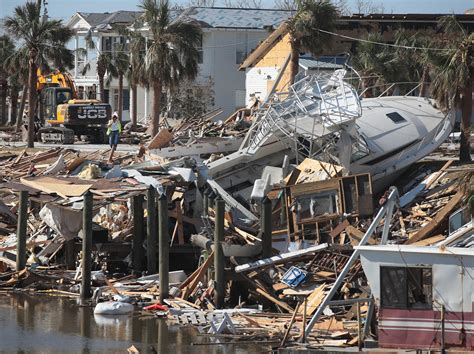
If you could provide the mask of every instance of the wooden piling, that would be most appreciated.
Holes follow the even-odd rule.
[[[75,239],[72,239],[65,242],[65,249],[64,247],[65,252],[65,256],[66,266],[68,270],[75,270],[76,268],[76,263],[75,265],[76,258],[75,243]]]
[[[18,210],[17,231],[17,247],[16,266],[16,270],[19,271],[25,269],[26,265],[26,245],[27,231],[28,209],[28,191],[19,191],[19,206]]]
[[[92,249],[92,228],[93,206],[93,202],[92,193],[88,190],[83,197],[83,228],[82,230],[83,234],[82,247],[82,270],[81,295],[81,300],[85,300],[90,298],[92,294],[91,291],[91,277],[92,259],[91,255]]]
[[[143,270],[143,250],[144,228],[144,216],[143,203],[144,197],[140,194],[132,197],[133,228],[132,251],[132,256],[133,272],[140,275]]]
[[[208,216],[209,202],[209,191],[207,187],[206,187],[203,192],[203,206],[202,215],[203,217],[207,217]]]
[[[148,274],[155,274],[157,270],[156,245],[157,243],[157,216],[156,195],[156,191],[154,187],[150,186],[147,192],[147,268]]]
[[[272,203],[270,199],[266,197],[261,201],[261,217],[262,239],[262,258],[268,258],[272,256]]]
[[[224,256],[221,242],[222,243],[224,239],[224,224],[225,202],[219,195],[215,200],[215,220],[214,243],[214,256],[215,278],[215,298],[214,300],[216,308],[218,309],[222,308],[224,304],[225,292],[225,279]]]
[[[164,300],[168,298],[169,292],[169,241],[168,218],[168,204],[166,195],[162,194],[158,200],[158,215],[159,213],[158,222],[159,246],[159,281],[160,301],[163,303]]]

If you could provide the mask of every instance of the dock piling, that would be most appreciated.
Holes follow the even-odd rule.
[[[133,228],[132,253],[133,272],[140,275],[143,270],[143,247],[144,225],[144,216],[143,203],[144,197],[140,194],[132,197]]]
[[[262,239],[262,258],[264,259],[268,258],[272,256],[272,203],[270,199],[266,197],[261,201],[261,217]]]
[[[225,292],[225,279],[224,256],[221,242],[222,243],[224,239],[224,224],[225,202],[219,195],[215,200],[215,220],[214,243],[214,256],[215,278],[215,305],[217,309],[222,308],[224,304]]]
[[[156,191],[154,187],[150,186],[147,192],[147,268],[148,274],[155,274],[157,270],[156,245],[157,243],[157,216],[156,195]]]
[[[19,206],[18,210],[17,231],[17,249],[16,266],[16,270],[19,271],[25,269],[26,265],[26,245],[27,231],[28,209],[28,191],[19,191]]]
[[[82,247],[82,271],[81,294],[81,300],[85,300],[91,298],[91,277],[92,259],[91,255],[92,249],[92,228],[93,206],[93,202],[92,193],[88,190],[83,197],[83,228],[82,230],[83,234]]]
[[[169,292],[169,241],[168,218],[168,203],[166,195],[162,194],[158,200],[158,212],[159,216],[158,221],[159,247],[159,281],[160,301],[163,303],[164,300],[168,298]]]

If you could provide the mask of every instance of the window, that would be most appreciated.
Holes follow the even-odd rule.
[[[381,307],[385,308],[414,309],[432,309],[432,269],[427,267],[381,267],[380,271],[381,283]]]
[[[128,89],[124,89],[123,92],[123,98],[122,107],[123,111],[126,111],[130,109],[130,93]]]
[[[399,113],[395,112],[390,113],[386,114],[387,117],[395,123],[406,122],[406,119],[402,117]]]

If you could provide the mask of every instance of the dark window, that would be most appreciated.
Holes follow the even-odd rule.
[[[395,112],[391,112],[393,113],[389,113],[385,115],[395,123],[406,122],[406,119],[402,117],[399,113]]]
[[[381,281],[381,307],[388,308],[394,308],[407,309],[411,308],[420,309],[432,309],[432,269],[419,267],[381,267],[380,271]]]
[[[123,105],[122,109],[125,111],[130,109],[130,93],[128,89],[124,89],[123,92]]]

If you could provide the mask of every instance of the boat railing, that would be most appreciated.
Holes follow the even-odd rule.
[[[380,94],[375,97],[381,98],[380,97],[388,96],[392,89],[393,89],[398,86],[403,85],[413,85],[413,87],[408,91],[404,94],[401,96],[409,96],[424,83],[421,82],[407,81],[403,81],[405,82],[382,83],[364,88],[364,90],[359,93],[359,98],[362,98],[367,91],[370,90],[378,88],[385,88]]]

